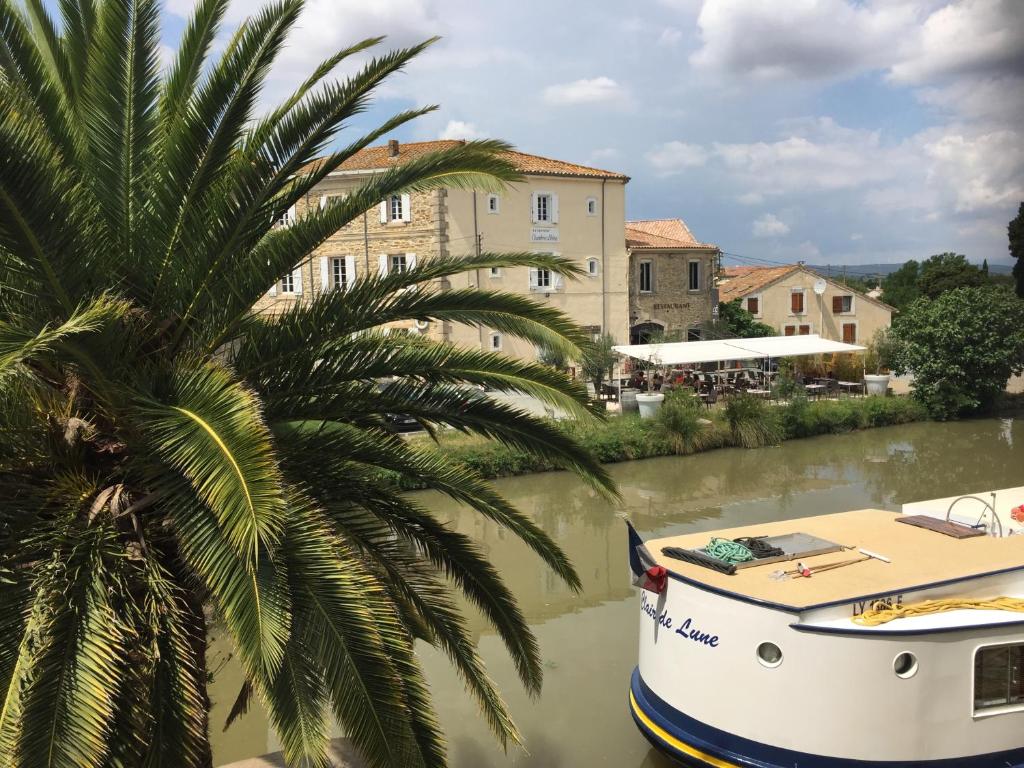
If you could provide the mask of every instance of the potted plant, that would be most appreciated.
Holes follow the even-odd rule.
[[[890,336],[888,329],[883,328],[876,331],[866,346],[864,358],[864,373],[865,390],[868,395],[886,396],[890,379],[890,369],[893,363],[894,349],[894,343]]]
[[[657,367],[658,362],[655,356],[642,362],[646,374],[644,382],[644,389],[636,394],[636,400],[641,418],[650,419],[655,417],[665,398],[664,393],[652,391],[653,372]]]
[[[602,387],[605,380],[611,378],[611,372],[618,359],[618,354],[613,350],[614,340],[610,334],[604,334],[587,349],[581,364],[581,371],[584,377],[593,384],[595,402],[603,405],[607,402],[601,398]]]

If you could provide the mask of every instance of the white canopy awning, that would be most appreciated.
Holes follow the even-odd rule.
[[[824,339],[815,333],[812,335],[764,337],[635,345],[619,345],[612,348],[620,354],[647,361],[656,365],[676,366],[721,361],[786,357],[831,353],[846,353],[863,351],[865,347]]]

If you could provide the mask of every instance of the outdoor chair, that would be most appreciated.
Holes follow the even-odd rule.
[[[703,401],[709,410],[717,402],[718,396],[718,392],[712,385],[707,391],[705,400]]]

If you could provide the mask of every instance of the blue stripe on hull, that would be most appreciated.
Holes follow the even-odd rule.
[[[1011,750],[968,757],[937,760],[903,761],[870,761],[814,755],[764,744],[733,735],[700,722],[671,707],[648,687],[636,668],[632,676],[630,694],[631,715],[644,736],[658,748],[683,765],[721,768],[860,768],[1024,768],[1024,747]]]

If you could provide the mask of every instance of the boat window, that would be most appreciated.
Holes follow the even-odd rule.
[[[896,656],[893,663],[893,668],[895,673],[898,677],[906,679],[914,676],[918,669],[918,662],[916,657],[913,653],[907,652],[903,652]]]
[[[757,648],[757,656],[760,663],[764,666],[771,668],[779,666],[782,661],[782,654],[781,650],[776,644],[769,642],[763,642]]]
[[[974,675],[974,712],[1024,703],[1024,644],[1013,644],[980,648],[975,652]]]

